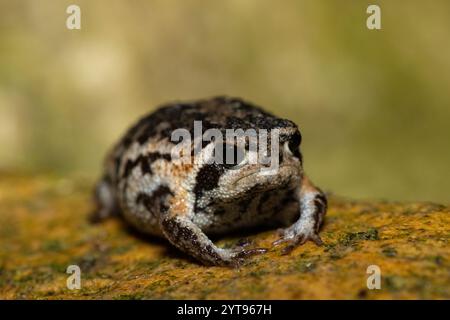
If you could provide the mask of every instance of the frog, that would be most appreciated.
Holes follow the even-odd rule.
[[[281,254],[286,255],[309,240],[320,246],[323,242],[319,235],[327,210],[327,198],[324,192],[313,184],[303,170],[303,156],[300,149],[302,138],[299,128],[293,121],[275,116],[261,107],[238,97],[226,96],[217,96],[190,101],[177,101],[165,104],[145,115],[132,125],[110,150],[105,158],[102,174],[94,190],[95,209],[90,217],[92,222],[99,222],[114,216],[119,217],[139,232],[166,239],[174,246],[200,263],[211,266],[240,266],[250,257],[268,252],[273,248],[281,246]],[[202,135],[210,128],[222,132],[228,129],[261,130],[271,133],[277,131],[278,137],[269,143],[278,147],[278,168],[267,175],[267,163],[236,161],[229,163],[211,162],[207,155],[213,153],[217,144],[214,139],[187,144],[191,152],[184,154],[188,159],[196,157],[194,161],[176,161],[173,150],[179,145],[173,138],[173,132],[181,128],[194,135],[196,121],[202,123]],[[262,227],[276,230],[278,236],[269,248],[252,246],[248,240],[231,247],[219,247],[211,239],[256,227]],[[248,140],[242,151],[249,152]]]

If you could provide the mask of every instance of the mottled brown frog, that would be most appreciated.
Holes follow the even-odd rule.
[[[238,98],[216,97],[192,102],[168,104],[142,118],[128,130],[107,156],[102,177],[97,185],[95,194],[97,209],[93,217],[97,221],[113,215],[120,215],[129,223],[142,232],[166,238],[174,246],[205,264],[230,266],[237,265],[245,258],[254,254],[264,253],[267,249],[244,246],[228,249],[217,247],[208,236],[225,234],[233,231],[260,226],[285,226],[280,231],[280,238],[272,245],[286,244],[281,253],[287,254],[297,246],[311,240],[318,245],[323,244],[318,234],[326,212],[327,201],[323,192],[312,184],[303,171],[300,148],[301,134],[296,124],[289,120],[279,118],[250,103]],[[217,129],[222,132],[231,129],[277,131],[279,141],[271,140],[270,145],[278,144],[277,165],[275,173],[268,174],[261,170],[267,167],[268,163],[250,163],[245,161],[249,152],[248,139],[243,149],[241,159],[236,156],[236,163],[219,163],[208,161],[218,141],[201,141],[201,148],[196,153],[196,140],[191,143],[191,162],[182,162],[173,160],[173,148],[178,144],[173,139],[173,132],[181,128],[194,135],[194,121],[201,121],[203,134],[209,129]]]

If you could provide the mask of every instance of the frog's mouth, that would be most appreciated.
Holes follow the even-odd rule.
[[[240,186],[260,184],[261,185],[267,185],[267,188],[272,189],[277,186],[286,184],[286,181],[292,180],[293,178],[301,176],[300,175],[298,166],[287,164],[285,164],[280,166],[276,169],[269,170],[268,168],[257,168],[247,171],[244,175],[239,177],[231,183],[235,187]]]

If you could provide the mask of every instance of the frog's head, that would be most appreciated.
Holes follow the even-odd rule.
[[[275,118],[272,124],[266,123],[263,129],[256,127],[254,131],[245,129],[244,134],[230,139],[225,137],[223,141],[209,143],[202,151],[201,161],[196,174],[194,191],[197,198],[210,199],[217,201],[231,202],[236,199],[247,198],[270,190],[284,188],[293,188],[299,185],[302,172],[302,156],[300,151],[301,135],[296,125],[292,121]],[[256,133],[256,137],[252,134]]]

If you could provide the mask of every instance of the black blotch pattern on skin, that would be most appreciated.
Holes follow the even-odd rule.
[[[173,193],[168,186],[161,186],[151,194],[143,193],[139,193],[136,199],[136,204],[143,204],[148,211],[156,215],[158,212],[165,213],[169,210],[168,203],[168,197],[173,195]]]
[[[122,178],[126,178],[130,175],[132,171],[136,166],[141,165],[141,167],[144,171],[144,169],[149,169],[148,164],[146,166],[145,163],[142,164],[140,163],[145,161],[145,160],[143,156],[141,155],[134,160],[129,159],[126,163],[123,171]],[[148,172],[151,173],[151,172],[152,171]]]
[[[315,210],[314,215],[315,215],[314,219],[315,221],[314,226],[314,230],[318,231],[319,227],[320,227],[319,223],[321,219],[320,218],[325,212],[327,208],[327,200],[323,193],[320,193],[315,196],[314,200]]]
[[[315,200],[317,200],[322,201],[325,205],[327,204],[327,200],[325,196],[321,190],[320,193],[315,196]]]
[[[119,145],[126,148],[134,141],[138,141],[141,145],[147,142],[149,138],[157,136],[162,139],[167,138],[169,141],[173,130],[181,128],[187,129],[193,137],[194,121],[202,121],[203,132],[211,128],[216,128],[222,131],[226,128],[233,129],[267,129],[267,130],[284,127],[296,127],[295,123],[289,120],[279,118],[265,111],[261,108],[238,98],[222,97],[216,97],[214,98],[186,103],[175,103],[164,105],[152,113],[141,118],[134,126],[130,128],[121,141]],[[168,125],[158,132],[158,124],[164,122]]]
[[[142,157],[140,162],[141,170],[143,175],[148,174],[152,174],[152,171],[149,163],[149,159],[146,157]]]
[[[195,198],[195,202],[194,209],[196,212],[198,208],[199,209],[197,204],[199,199],[205,191],[214,190],[218,185],[219,180],[225,170],[223,167],[216,164],[207,164],[199,170],[196,177],[196,181],[194,189]]]
[[[196,183],[194,189],[195,195],[201,195],[205,191],[213,190],[218,186],[218,182],[221,176],[225,170],[222,166],[215,164],[207,164],[201,168],[197,174],[196,179]]]
[[[176,103],[174,104],[169,104],[161,106],[158,110],[143,117],[138,122],[130,131],[133,131],[136,127],[135,133],[139,131],[139,135],[133,138],[141,145],[145,143],[149,138],[154,136],[158,133],[156,129],[159,123],[166,122],[170,125],[159,133],[163,137],[167,137],[170,139],[171,132],[175,129],[184,127],[182,124],[183,120],[181,117],[184,113],[196,107],[195,103],[188,104],[186,103]],[[143,126],[145,129],[140,130]]]
[[[140,165],[142,172],[142,174],[152,174],[152,171],[150,165],[155,161],[161,159],[165,159],[163,160],[170,161],[171,159],[171,155],[169,154],[162,154],[158,152],[152,152],[145,155],[140,155],[134,160],[129,160],[126,162],[122,177],[123,178],[127,178],[135,167]]]
[[[191,104],[184,103],[184,104],[167,105],[162,107],[145,118],[145,125],[145,129],[140,132],[136,139],[141,145],[148,141],[149,138],[157,136],[162,139],[166,138],[171,142],[171,135],[174,130],[183,128],[189,131],[192,138],[194,135],[194,121],[202,121],[202,133],[207,130],[213,128],[221,129],[223,127],[220,124],[208,119],[208,112],[201,112],[200,105],[195,102]],[[166,122],[168,125],[162,130],[160,132],[156,131],[157,125],[162,122]]]
[[[241,117],[234,116],[230,116],[226,118],[226,128],[237,129],[243,129],[244,131],[251,128],[256,129],[264,129],[268,130],[276,128],[289,127],[296,126],[292,121],[279,118],[273,116],[259,109],[257,113],[256,110],[248,114]]]
[[[157,160],[162,159],[166,160],[167,161],[171,161],[171,154],[164,154],[157,152],[151,152],[146,155],[146,156],[149,160],[150,163],[152,163]]]

